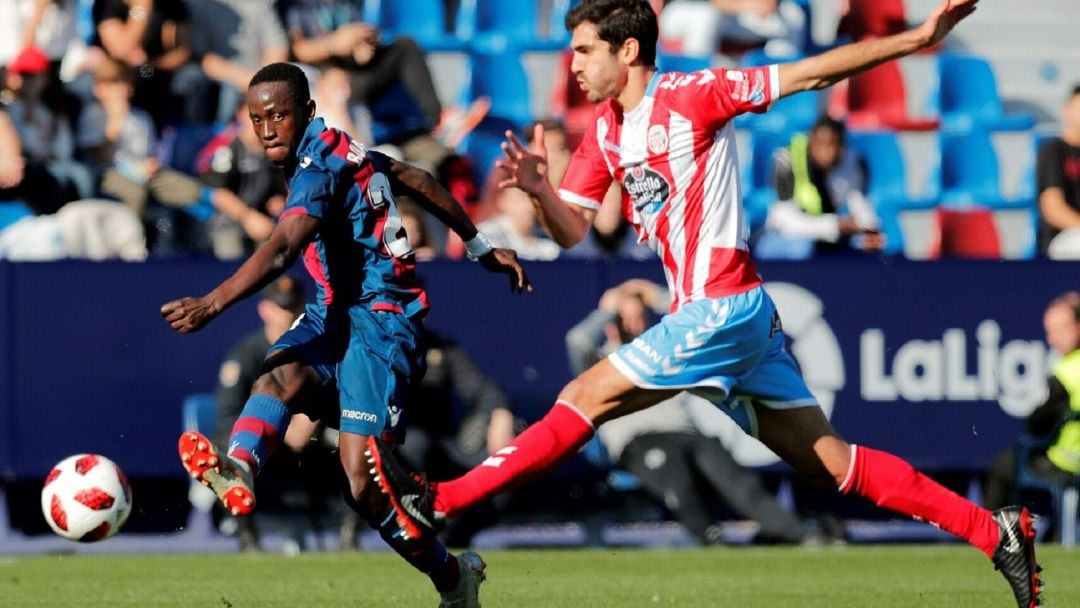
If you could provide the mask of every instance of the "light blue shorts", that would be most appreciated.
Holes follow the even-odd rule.
[[[731,417],[749,434],[757,437],[757,421],[750,400],[776,410],[817,405],[817,401],[806,386],[796,362],[785,346],[785,338],[775,305],[764,289],[758,287],[742,293],[716,299],[696,301],[665,317],[657,324],[609,356],[611,363],[638,387],[646,389],[685,389],[712,402]]]

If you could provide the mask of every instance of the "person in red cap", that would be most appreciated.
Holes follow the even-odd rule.
[[[73,160],[74,142],[71,126],[66,115],[57,107],[46,102],[45,93],[51,78],[49,59],[41,49],[31,46],[23,49],[9,65],[4,78],[4,89],[0,98],[4,98],[4,108],[17,131],[25,164],[25,176],[14,196],[23,201],[37,213],[52,213],[66,202],[79,198],[89,198],[93,193],[93,181],[89,169]]]
[[[31,46],[25,48],[18,54],[8,68],[8,71],[18,74],[22,74],[35,75],[45,73],[49,68],[49,60],[45,53],[37,47]]]

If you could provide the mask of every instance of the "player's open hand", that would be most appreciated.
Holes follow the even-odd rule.
[[[496,161],[495,166],[507,172],[508,178],[499,183],[500,188],[516,187],[534,196],[538,196],[542,188],[547,185],[547,175],[548,169],[546,148],[544,144],[544,130],[541,124],[535,126],[532,148],[528,150],[511,130],[506,131],[507,140],[500,145],[506,157]]]
[[[513,293],[521,293],[525,291],[532,292],[532,286],[523,268],[519,262],[515,251],[509,249],[495,248],[486,254],[478,258],[479,262],[487,271],[508,274],[510,278],[510,288]]]
[[[974,12],[979,0],[944,0],[927,19],[920,28],[920,32],[925,38],[927,46],[936,44],[945,38],[948,33],[962,20]]]
[[[193,333],[208,324],[218,313],[218,312],[207,297],[199,298],[186,297],[181,299],[168,302],[161,307],[161,313],[165,321],[169,323],[172,328],[181,333]]]

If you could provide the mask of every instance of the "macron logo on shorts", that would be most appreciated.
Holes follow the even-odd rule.
[[[350,410],[341,410],[341,418],[344,419],[358,420],[360,421],[374,423],[378,422],[378,418],[375,414]]]

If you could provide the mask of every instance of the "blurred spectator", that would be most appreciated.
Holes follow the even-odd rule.
[[[399,197],[397,206],[400,217],[412,250],[417,261],[424,261],[434,259],[439,256],[439,252],[433,245],[428,237],[428,228],[425,222],[425,214],[417,204],[403,197]]]
[[[783,509],[766,491],[757,474],[740,466],[718,439],[704,435],[695,425],[686,408],[687,393],[681,393],[650,408],[603,423],[597,433],[614,463],[637,476],[646,490],[670,509],[701,544],[716,544],[721,541],[720,529],[716,525],[709,505],[716,495],[742,516],[756,520],[761,526],[758,537],[761,541],[791,543],[820,543],[823,539],[817,531],[811,531],[793,514]],[[634,279],[606,291],[596,309],[567,333],[566,341],[572,374],[579,374],[624,344],[631,342],[652,324],[651,312],[659,315],[666,311],[671,302],[666,289],[649,281]]]
[[[56,187],[30,193],[24,190],[24,200],[38,213],[51,213],[70,200],[92,197],[94,189],[92,176],[89,169],[74,160],[74,142],[69,119],[62,106],[45,99],[44,94],[52,79],[47,55],[35,47],[27,47],[20,52],[6,70],[4,88],[0,95],[0,105],[4,106],[18,134],[23,155],[26,161],[27,175],[36,174],[42,167],[55,183]]]
[[[226,518],[225,530],[234,527],[241,551],[255,551],[261,549],[258,523],[261,516],[274,511],[295,510],[295,503],[300,501],[312,526],[319,527],[329,499],[340,492],[340,464],[335,453],[336,433],[325,431],[325,424],[315,422],[305,414],[293,414],[283,441],[288,449],[276,450],[256,481],[260,510],[252,517]],[[227,445],[231,429],[241,412],[271,346],[293,323],[304,310],[305,302],[301,283],[285,275],[264,288],[256,309],[263,326],[248,335],[230,349],[220,367],[216,392],[216,441],[218,445]],[[345,516],[341,524],[339,540],[342,548],[356,548],[356,517]],[[322,411],[333,411],[337,404],[336,391],[323,387],[310,399]],[[295,493],[300,488],[301,500],[288,496]]]
[[[22,50],[32,46],[42,50],[51,65],[55,74],[71,42],[76,36],[76,0],[0,0],[0,53],[0,66],[8,66]]]
[[[185,0],[99,0],[95,7],[98,39],[108,55],[137,69],[133,104],[149,112],[159,130],[168,123],[179,121],[197,122],[204,101],[193,98],[193,93],[185,85],[199,68],[190,62],[191,58],[189,16]]]
[[[160,167],[156,157],[157,141],[153,122],[146,112],[131,105],[133,90],[131,67],[117,59],[105,58],[98,65],[94,73],[93,95],[96,101],[85,107],[79,120],[78,145],[85,159],[93,163],[100,178],[100,189],[103,194],[120,200],[140,217],[145,217],[149,198],[172,207],[184,207],[195,201],[200,193],[197,181],[177,171]]]
[[[638,259],[652,259],[655,255],[646,247],[639,244],[633,228],[621,213],[622,191],[618,183],[613,183],[606,194],[601,208],[589,229],[587,236],[577,245],[563,253],[565,257],[580,258],[616,257]],[[568,133],[562,121],[556,118],[546,118],[534,122],[524,131],[524,139],[529,147],[535,149],[539,144],[536,139],[538,127],[542,128],[543,144],[548,158],[547,179],[557,189],[572,157]],[[483,201],[475,216],[485,219],[499,212],[499,201],[503,194],[499,184],[505,177],[505,171],[496,167],[490,171]]]
[[[251,123],[246,103],[241,103],[236,110],[234,122],[201,150],[196,165],[201,180],[205,187],[197,215],[207,220],[211,247],[215,256],[220,259],[237,259],[253,252],[257,244],[267,239],[273,229],[276,218],[284,208],[285,186],[282,173],[271,165]]]
[[[442,110],[423,52],[412,38],[398,37],[387,43],[382,42],[378,29],[362,21],[362,4],[349,0],[291,0],[285,12],[285,19],[295,59],[329,72],[329,83],[344,75],[348,83],[349,103],[365,106],[371,118],[369,144],[393,144],[401,147],[406,161],[416,163],[433,172],[451,151],[419,137],[429,135],[439,122]],[[361,131],[366,126],[357,125]]]
[[[514,416],[508,396],[496,382],[480,370],[462,347],[446,336],[425,328],[423,338],[427,371],[419,384],[410,386],[406,410],[406,440],[398,452],[417,470],[424,471],[431,480],[451,479],[478,465],[507,444],[525,425]],[[447,544],[454,546],[467,546],[473,535],[481,529],[495,523],[499,513],[510,499],[507,495],[497,499],[474,514],[455,520],[444,533]]]
[[[553,187],[558,187],[572,156],[565,127],[562,121],[557,118],[545,118],[532,122],[524,132],[524,139],[531,149],[538,145],[535,139],[536,128],[541,125],[544,135],[544,144],[547,154],[547,178]],[[491,167],[484,185],[482,202],[474,209],[473,221],[482,221],[498,213],[497,202],[502,190],[499,184],[507,177],[506,171],[498,167]]]
[[[411,37],[400,36],[390,41],[383,40],[376,28],[362,21],[362,4],[349,0],[287,0],[282,10],[295,59],[320,70],[313,86],[313,95],[328,123],[349,133],[369,146],[376,146],[389,155],[429,171],[468,211],[478,203],[478,191],[470,161],[452,150],[485,116],[490,105],[489,99],[479,100],[466,109],[444,109],[438,97],[423,51]],[[454,236],[448,246],[445,226],[425,215],[429,241],[437,249],[451,249],[456,257],[461,249]]]
[[[271,0],[187,0],[191,16],[192,50],[209,80],[218,85],[218,96],[212,106],[211,121],[228,123],[250,79],[261,66],[271,63],[288,61],[289,42]],[[184,83],[192,93],[213,99],[203,81]]]
[[[800,134],[793,137],[788,147],[777,150],[774,157],[773,175],[777,199],[769,208],[764,232],[756,242],[755,255],[761,258],[803,258],[827,252],[857,250],[872,252],[881,250],[885,240],[879,231],[880,220],[864,194],[866,183],[865,161],[845,147],[845,129],[843,124],[824,115],[812,127],[808,136]]]
[[[764,46],[764,51],[773,56],[790,56],[800,52],[806,25],[804,12],[795,2],[788,0],[672,0],[661,10],[659,17],[660,48],[676,54],[700,57],[711,57],[720,50],[722,42],[751,46]]]
[[[79,200],[68,203],[52,214],[24,217],[5,227],[0,227],[0,259],[19,261],[48,261],[70,258],[94,260],[120,259],[128,261],[141,261],[146,258],[147,250],[143,227],[138,217],[128,208],[111,201],[91,200]]]
[[[485,234],[495,247],[514,249],[521,260],[554,260],[560,255],[560,248],[555,242],[543,235],[542,231],[537,221],[537,213],[528,194],[516,188],[505,188],[500,191],[497,201],[497,215],[479,224],[478,229]]]
[[[1052,375],[1048,380],[1048,392],[1045,402],[1034,410],[1027,418],[1026,431],[1032,438],[1045,440],[1047,446],[1033,453],[1031,458],[1025,465],[1036,475],[1061,483],[1070,483],[1080,472],[1080,292],[1071,291],[1060,295],[1049,303],[1043,318],[1046,340],[1051,349],[1063,357],[1053,367]],[[1011,448],[996,457],[988,473],[984,491],[985,508],[992,509],[1014,504],[1011,500],[1015,482],[1016,452]]]
[[[1037,188],[1040,213],[1039,253],[1055,259],[1080,259],[1080,84],[1071,91],[1062,109],[1062,130],[1060,135],[1044,143],[1039,152],[1037,162]]]
[[[0,108],[0,201],[14,200],[17,196],[16,190],[23,182],[26,176],[26,165],[18,135],[6,111]]]

